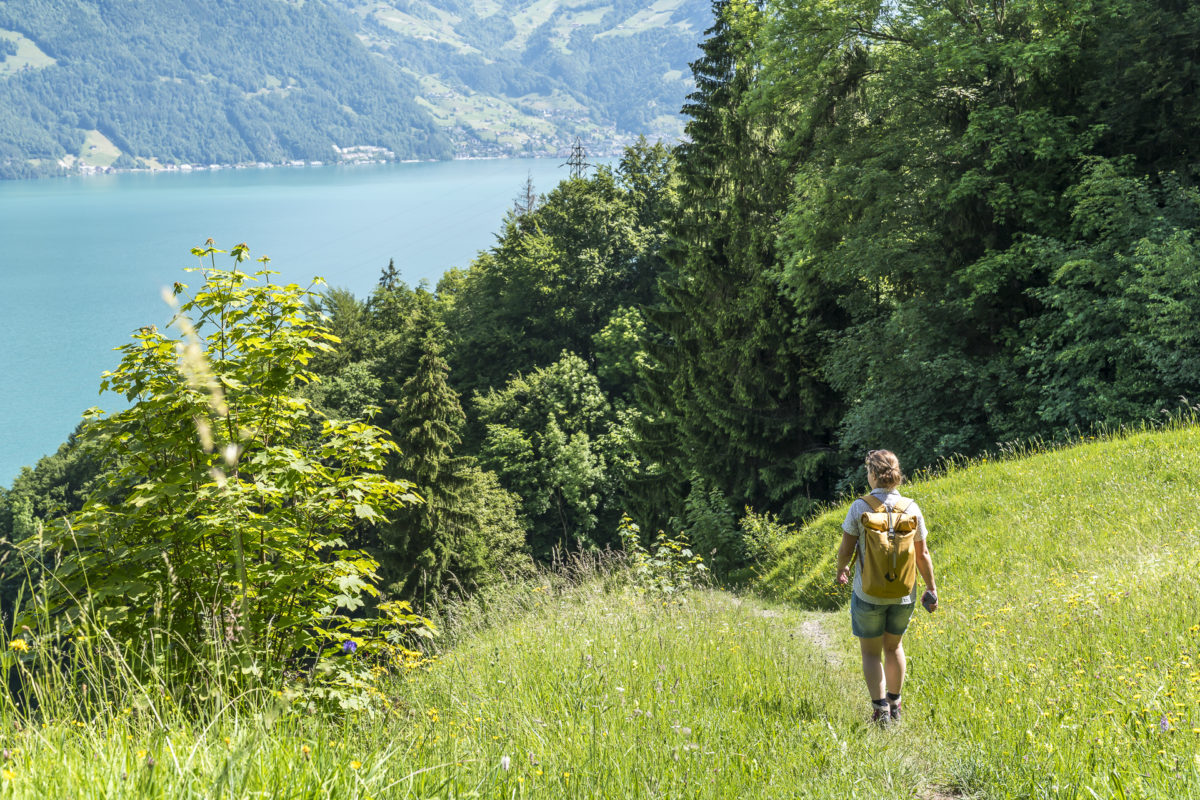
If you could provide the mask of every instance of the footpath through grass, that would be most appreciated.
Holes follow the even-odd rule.
[[[866,728],[855,666],[847,663],[830,667],[824,648],[812,642],[814,615],[791,608],[769,607],[716,590],[696,590],[681,604],[648,599],[623,586],[597,580],[580,587],[535,586],[489,613],[512,618],[463,636],[450,652],[397,686],[392,714],[337,725],[270,714],[219,718],[207,726],[191,722],[164,697],[151,708],[25,727],[6,720],[0,743],[8,752],[0,782],[0,797],[104,797],[465,798],[797,797],[910,796],[927,780],[925,762],[910,752],[911,740]]]
[[[943,609],[929,619],[921,612],[905,643],[913,661],[906,693],[910,724],[937,747],[932,758],[956,792],[990,798],[1093,797],[1200,797],[1200,467],[1200,430],[1193,426],[1151,434],[1141,434],[995,463],[981,463],[908,488],[927,514]],[[784,546],[785,555],[764,583],[778,595],[814,605],[829,605],[830,556],[817,545],[830,541],[845,512],[842,508],[814,521]]]
[[[567,798],[1019,798],[1200,797],[1200,598],[1196,490],[1200,477],[1200,429],[1186,428],[970,467],[908,488],[927,513],[944,606],[935,616],[918,610],[906,641],[910,662],[904,725],[884,732],[868,727],[855,642],[830,580],[842,509],[819,518],[782,545],[780,561],[763,583],[776,602],[702,589],[666,604],[627,587],[619,574],[600,574],[575,585],[553,577],[475,601],[461,609],[439,660],[395,684],[391,713],[330,723],[271,710],[194,721],[163,696],[127,711],[59,714],[31,726],[15,718],[0,719],[0,797]]]

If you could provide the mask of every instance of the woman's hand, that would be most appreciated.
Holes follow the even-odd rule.
[[[922,604],[928,612],[932,613],[936,611],[938,607],[938,598],[936,592],[932,590],[926,590],[921,599]]]
[[[857,537],[843,531],[841,544],[838,551],[835,569],[835,584],[840,585],[848,583],[852,559],[857,541]]]

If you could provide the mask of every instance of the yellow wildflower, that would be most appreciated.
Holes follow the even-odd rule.
[[[354,770],[359,770],[362,766],[361,762],[353,759],[350,763],[350,767]]]
[[[11,641],[9,645],[10,649],[25,652],[29,651],[28,643],[23,639],[18,638]]]
[[[15,774],[12,770],[8,769],[3,769],[2,774],[4,780],[11,780],[15,779]]]

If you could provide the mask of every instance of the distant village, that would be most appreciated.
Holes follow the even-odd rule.
[[[244,162],[228,164],[214,163],[206,164],[168,163],[139,159],[136,167],[120,167],[88,163],[71,155],[56,162],[62,174],[77,175],[98,175],[128,172],[151,172],[184,173],[230,169],[265,169],[285,167],[319,167],[329,165],[350,166],[393,163],[412,163],[412,159],[398,159],[393,151],[385,147],[373,145],[356,145],[345,147],[333,145],[334,155],[328,160],[291,160],[279,162]],[[468,130],[455,131],[462,136],[455,154],[455,160],[522,157],[527,158],[552,157],[567,158],[571,153],[571,143],[563,141],[530,141],[520,146],[482,140]],[[635,143],[638,137],[610,130],[605,141],[583,141],[582,145],[589,156],[600,158],[618,156],[628,147]]]

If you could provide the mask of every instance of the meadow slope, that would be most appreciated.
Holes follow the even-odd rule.
[[[1195,487],[1200,481],[1200,428],[1186,426],[1155,433],[1141,433],[990,463],[985,460],[906,488],[927,513],[943,609],[931,618],[919,612],[906,644],[911,658],[906,729],[921,736],[936,755],[938,780],[961,791],[985,797],[1190,797],[1200,795],[1200,577]],[[846,508],[841,507],[821,516],[780,546],[781,556],[763,578],[763,588],[784,601],[825,608],[845,598],[828,587],[833,557],[825,543],[833,540]]]
[[[149,693],[127,709],[106,710],[66,697],[44,724],[7,715],[0,725],[0,797],[278,797],[881,798],[1200,797],[1200,593],[1194,489],[1200,477],[1200,428],[1185,427],[962,468],[909,487],[928,517],[944,607],[933,616],[918,611],[906,641],[911,666],[904,725],[881,732],[868,726],[854,639],[830,579],[842,505],[778,543],[779,559],[761,578],[762,596],[709,588],[666,599],[637,592],[619,571],[597,569],[580,581],[549,575],[455,609],[437,659],[394,684],[389,713],[332,723],[290,715],[265,699],[256,713],[226,710],[200,722],[179,710],[175,699]]]

